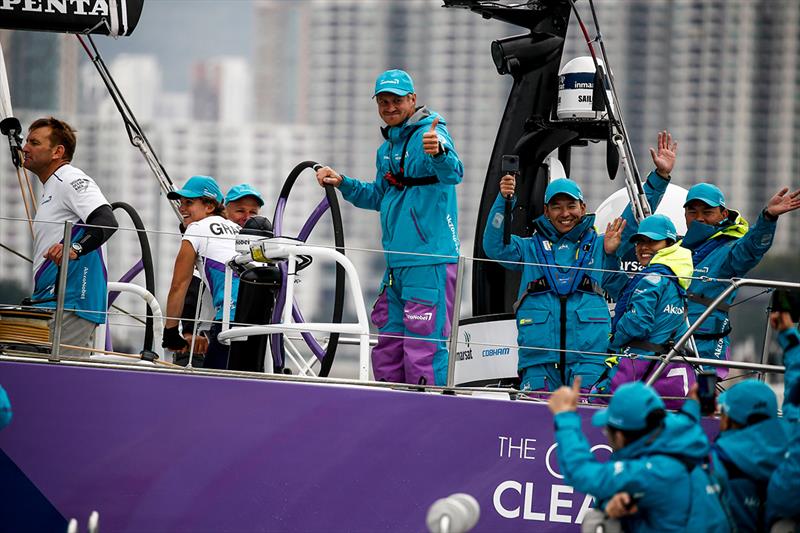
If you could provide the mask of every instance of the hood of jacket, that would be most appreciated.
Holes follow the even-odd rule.
[[[384,138],[389,141],[395,143],[403,141],[419,128],[423,126],[430,126],[437,116],[439,119],[439,124],[446,125],[445,119],[440,115],[424,106],[422,106],[415,111],[406,121],[397,126],[385,126],[381,128],[381,132]]]
[[[718,225],[711,225],[700,222],[694,221],[690,224],[684,237],[680,242],[681,246],[691,250],[695,249],[709,240],[723,236],[735,238],[740,238],[744,236],[749,229],[749,222],[736,211],[729,209],[729,216]]]
[[[683,289],[687,290],[690,284],[694,269],[692,258],[692,254],[690,250],[682,247],[679,242],[670,246],[659,250],[653,257],[650,262],[649,266],[659,264],[667,266],[677,276],[679,276],[678,282]]]
[[[678,457],[689,463],[700,464],[707,458],[710,448],[707,437],[701,426],[690,417],[680,412],[674,413],[669,412],[666,417],[662,426],[612,454],[610,460],[629,459],[652,455],[668,455]]]
[[[766,420],[756,424],[738,429],[733,429],[721,432],[717,438],[714,447],[721,451],[721,455],[731,461],[743,472],[752,478],[760,480],[767,480],[783,460],[787,444],[787,437],[783,424],[778,418]]]
[[[578,222],[575,227],[566,233],[562,234],[558,232],[549,219],[545,215],[541,215],[534,220],[534,227],[541,235],[552,242],[555,242],[563,238],[567,239],[574,242],[579,242],[582,236],[586,230],[594,227],[595,219],[595,214],[585,214]]]

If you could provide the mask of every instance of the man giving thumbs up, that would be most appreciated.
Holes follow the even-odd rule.
[[[372,351],[373,373],[377,381],[445,385],[447,370],[447,351],[441,339],[449,336],[459,249],[455,185],[462,181],[463,168],[443,118],[425,107],[416,105],[416,95],[411,77],[403,70],[389,70],[377,77],[374,94],[380,116],[386,125],[381,131],[385,140],[378,150],[376,159],[377,171],[375,181],[366,182],[341,174],[326,166],[316,171],[319,184],[338,186],[344,198],[355,206],[380,212],[383,246],[387,266],[379,296],[374,306],[371,318],[379,330],[378,343]]]

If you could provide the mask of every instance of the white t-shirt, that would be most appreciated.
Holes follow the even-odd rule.
[[[77,168],[70,165],[64,165],[56,170],[43,185],[43,190],[34,222],[34,300],[48,300],[54,296],[58,267],[52,261],[43,259],[43,254],[53,245],[63,241],[64,222],[69,221],[78,224],[86,221],[91,213],[108,202],[94,181]],[[98,323],[104,323],[107,303],[107,270],[103,251],[101,247],[69,262],[65,299],[65,308],[73,311],[82,318]],[[85,228],[76,225],[71,235],[74,242],[85,233]],[[38,305],[51,308],[56,306],[54,300]]]
[[[75,223],[85,222],[89,215],[100,206],[109,204],[93,179],[89,177],[81,170],[68,164],[57,169],[44,184],[34,222],[34,261],[33,272],[37,272],[45,260],[42,256],[51,246],[63,240],[65,220]]]
[[[199,263],[198,268],[212,298],[216,312],[214,320],[221,320],[224,291],[225,264],[236,255],[235,242],[240,229],[238,225],[220,216],[210,216],[188,225],[182,239],[191,244],[198,256]],[[234,313],[236,297],[238,290],[238,277],[233,277],[231,319]]]

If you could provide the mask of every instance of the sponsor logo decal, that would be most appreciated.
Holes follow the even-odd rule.
[[[213,235],[222,235],[226,234],[231,235],[238,235],[238,230],[237,230],[229,225],[215,222],[209,225],[209,229]]]
[[[405,313],[405,317],[410,320],[429,321],[432,319],[432,312],[425,312],[427,313],[417,314]]]
[[[676,315],[681,315],[685,312],[684,311],[683,307],[676,305],[671,304],[667,304],[664,308],[662,312],[663,312]]]
[[[89,178],[78,178],[70,183],[74,190],[78,193],[83,193],[88,189],[89,185]]]
[[[54,13],[66,15],[95,16],[99,15],[108,16],[109,12],[108,4],[107,0],[0,0],[0,10],[9,10],[22,13],[23,12]]]

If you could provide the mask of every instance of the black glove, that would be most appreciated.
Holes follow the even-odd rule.
[[[179,332],[179,327],[176,326],[171,328],[164,328],[162,339],[162,347],[175,351],[181,351],[188,347],[188,342],[183,338]]]

